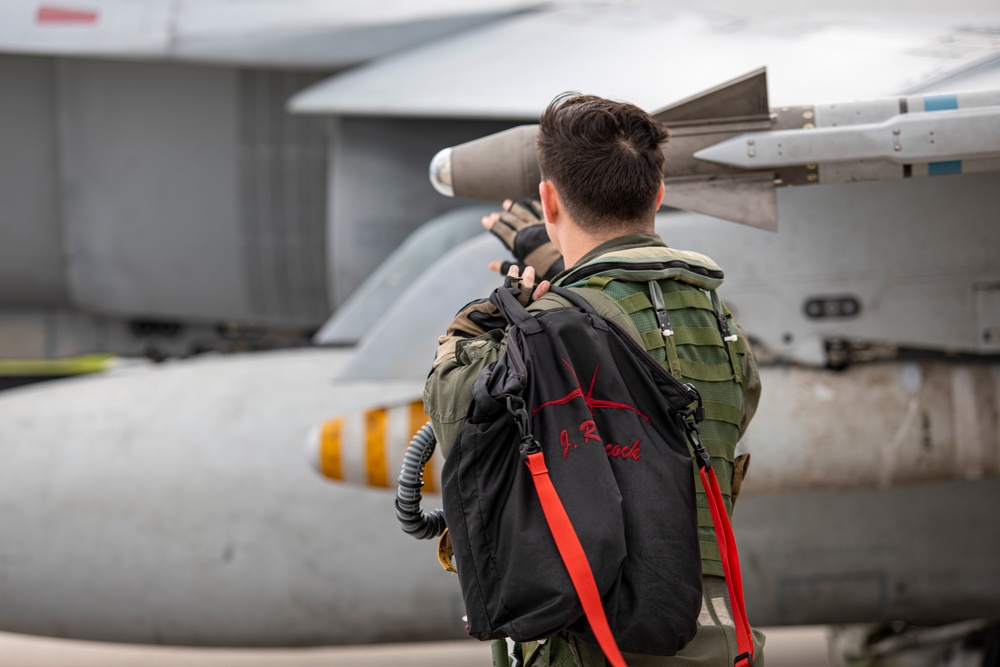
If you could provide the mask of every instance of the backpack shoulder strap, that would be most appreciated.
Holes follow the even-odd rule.
[[[579,306],[571,299],[575,297],[585,302],[591,311],[609,320],[628,333],[630,337],[642,345],[642,338],[632,319],[612,297],[594,289],[578,287],[565,288],[553,286],[551,291],[532,303],[528,308],[529,312],[536,313],[557,308]],[[569,297],[565,296],[566,291],[570,293]]]

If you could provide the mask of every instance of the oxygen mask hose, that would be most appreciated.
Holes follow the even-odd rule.
[[[438,509],[432,512],[424,512],[421,508],[423,477],[423,469],[435,451],[436,439],[429,421],[414,436],[407,449],[398,481],[397,496],[395,502],[397,517],[401,524],[403,531],[417,539],[432,539],[440,535],[446,528],[443,509]]]

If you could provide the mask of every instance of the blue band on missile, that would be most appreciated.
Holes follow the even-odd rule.
[[[942,162],[928,163],[928,175],[932,176],[945,175],[953,175],[962,173],[962,161],[946,161]]]
[[[942,95],[926,96],[924,99],[924,106],[926,112],[958,109],[958,104],[957,95],[953,94],[944,94]]]
[[[957,95],[953,94],[944,94],[942,95],[925,96],[924,101],[925,112],[931,112],[958,109],[958,104]],[[957,160],[929,163],[928,166],[928,175],[933,176],[962,174],[962,162]]]

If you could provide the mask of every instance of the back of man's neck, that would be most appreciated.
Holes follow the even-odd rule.
[[[619,230],[599,235],[586,233],[577,226],[575,233],[562,240],[562,251],[566,269],[574,266],[586,255],[599,246],[616,238],[632,234],[645,233],[654,233],[653,225],[638,225],[634,228]]]

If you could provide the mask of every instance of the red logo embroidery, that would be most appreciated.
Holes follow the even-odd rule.
[[[583,444],[585,445],[591,440],[602,441],[596,431],[596,423],[592,420],[587,420],[580,425],[579,429],[583,436],[584,440]],[[560,443],[563,448],[563,459],[567,459],[570,449],[577,449],[578,446],[570,441],[568,431],[564,428],[560,433]]]
[[[531,411],[533,415],[548,407],[566,404],[576,398],[582,398],[590,410],[601,409],[620,409],[629,410],[635,413],[644,420],[648,422],[649,418],[632,406],[614,401],[593,398],[594,387],[599,370],[599,363],[595,368],[588,392],[584,394],[578,377],[574,369],[566,360],[560,360],[566,365],[577,384],[577,388],[561,398],[546,402]]]
[[[622,409],[632,411],[646,422],[650,419],[632,406],[614,401],[594,398],[593,393],[599,369],[599,363],[595,368],[587,394],[583,392],[582,386],[574,369],[566,360],[561,359],[569,370],[577,384],[577,388],[561,398],[546,402],[531,411],[533,416],[546,408],[564,405],[577,398],[582,398],[591,412],[597,409]],[[631,445],[605,444],[605,452],[609,458],[638,461],[641,455],[640,440],[636,439]],[[578,430],[582,434],[584,447],[592,440],[602,442],[597,432],[597,424],[592,420],[586,420],[579,425]],[[571,450],[578,449],[580,445],[572,442],[567,429],[562,429],[559,437],[563,459],[567,459]]]
[[[606,445],[605,450],[609,458],[614,458],[629,459],[638,461],[641,455],[640,446],[640,440],[638,439],[631,445],[622,446],[615,444]]]

